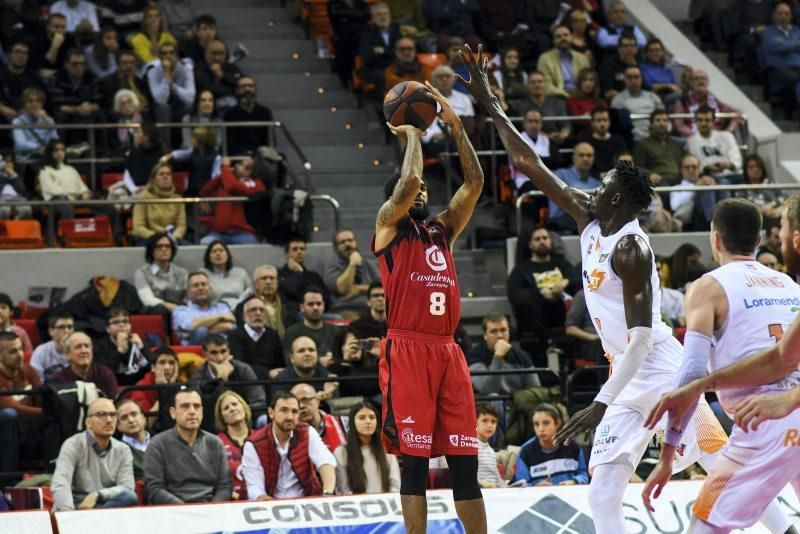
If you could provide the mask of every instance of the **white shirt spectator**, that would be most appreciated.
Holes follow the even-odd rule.
[[[66,356],[59,354],[56,350],[54,341],[49,341],[37,346],[32,355],[30,362],[31,367],[36,371],[43,385],[49,377],[53,376],[63,369],[69,366],[69,361]]]
[[[196,91],[194,77],[193,64],[190,59],[185,58],[176,62],[174,77],[171,84],[165,74],[160,60],[155,60],[146,67],[146,77],[151,93],[156,104],[164,106],[168,105],[169,98],[173,93],[184,104],[190,106],[194,103]]]
[[[73,33],[83,20],[87,20],[91,24],[93,32],[99,32],[99,23],[97,15],[97,8],[93,3],[83,0],[78,0],[77,4],[73,7],[65,0],[59,0],[53,4],[50,10],[50,14],[61,14],[66,17],[67,31]]]
[[[679,318],[683,318],[685,315],[684,300],[684,294],[675,289],[669,288],[661,288],[661,314],[673,321]]]
[[[670,207],[673,212],[677,212],[680,208],[689,203],[694,201],[696,193],[692,191],[682,191],[678,192],[670,192]],[[683,179],[678,185],[681,187],[694,187],[696,184],[686,179]]]
[[[276,442],[276,448],[280,458],[280,463],[275,493],[270,497],[279,498],[295,498],[304,496],[304,492],[299,480],[292,469],[288,455],[292,434],[285,446],[281,446],[276,437],[273,430],[272,435]],[[247,493],[252,501],[266,493],[265,484],[265,474],[260,460],[253,444],[249,441],[243,446],[242,461],[242,469],[247,488]],[[323,442],[315,429],[308,426],[309,437],[308,444],[308,451],[311,462],[317,469],[326,464],[336,467],[336,461],[334,456]]]
[[[626,89],[616,95],[611,102],[611,107],[617,109],[626,109],[632,114],[643,114],[648,116],[647,118],[633,120],[633,135],[635,140],[642,140],[649,130],[649,115],[657,109],[665,109],[663,102],[656,94],[646,90],[641,90],[638,96],[634,96]]]
[[[455,113],[460,117],[474,117],[475,115],[473,104],[469,97],[465,94],[454,90],[447,98],[450,105]],[[446,125],[441,124],[441,121],[437,118],[425,133],[421,139],[421,143],[429,143],[435,134],[443,132],[443,127],[446,128]]]
[[[698,132],[689,137],[686,144],[686,151],[695,156],[700,160],[700,167],[702,169],[713,163],[723,161],[732,163],[736,167],[735,170],[727,169],[714,175],[723,177],[727,175],[742,174],[742,157],[736,140],[732,133],[726,131],[712,130],[711,134],[708,138],[704,137]]]

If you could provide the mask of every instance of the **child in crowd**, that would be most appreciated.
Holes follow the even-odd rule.
[[[567,445],[557,446],[552,439],[565,423],[560,410],[551,404],[543,403],[536,407],[532,416],[535,436],[522,445],[517,458],[516,481],[524,481],[529,486],[541,486],[587,484],[589,480],[585,455],[574,440]]]
[[[493,488],[506,487],[507,483],[500,475],[497,465],[496,453],[489,442],[496,431],[500,416],[498,408],[490,402],[483,401],[476,403],[478,449],[478,477],[479,485],[483,488]]]

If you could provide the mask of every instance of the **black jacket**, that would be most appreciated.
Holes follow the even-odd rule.
[[[360,36],[358,53],[362,58],[364,62],[364,66],[369,70],[376,69],[384,69],[394,60],[394,47],[397,40],[401,37],[397,25],[391,24],[388,30],[389,44],[384,42],[380,31],[377,27],[373,27],[366,30]],[[377,47],[384,49],[379,53],[374,52]]]

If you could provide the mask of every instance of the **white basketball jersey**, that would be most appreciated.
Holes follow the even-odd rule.
[[[777,342],[795,319],[800,308],[800,287],[788,276],[768,268],[755,261],[733,261],[704,275],[713,277],[723,288],[727,296],[729,309],[726,321],[713,337],[713,348],[709,363],[711,372],[729,366],[737,361],[762,351]],[[781,393],[800,384],[800,372],[796,368],[789,376],[777,382],[753,388],[735,390],[731,389],[716,392],[725,411],[732,413],[737,403],[752,394]]]
[[[622,286],[622,282],[612,269],[612,256],[619,239],[632,234],[642,237],[650,248],[649,238],[640,227],[638,220],[634,219],[611,236],[602,236],[598,221],[592,221],[584,230],[580,239],[582,258],[582,277],[586,304],[606,353],[613,357],[621,356],[628,343],[627,333],[629,329],[626,320]],[[651,269],[651,279],[653,290],[652,313],[653,344],[672,337],[672,329],[662,321],[660,312],[661,294],[654,256],[651,249],[652,260]],[[680,361],[672,358],[651,361],[647,358],[643,366],[652,371],[676,371],[680,365]]]

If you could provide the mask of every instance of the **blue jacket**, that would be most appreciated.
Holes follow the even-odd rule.
[[[585,180],[581,180],[580,174],[574,165],[572,167],[555,170],[555,174],[569,186],[578,189],[593,189],[600,186],[600,182],[596,177],[590,176]],[[565,213],[553,202],[549,200],[549,218],[557,217]]]
[[[774,68],[791,68],[800,67],[800,27],[793,25],[790,26],[788,34],[781,30],[774,24],[767,27],[762,34],[762,41],[761,50],[764,60],[766,66]]]
[[[515,477],[515,481],[524,480],[528,486],[533,486],[547,478],[549,473],[551,484],[556,485],[568,480],[573,480],[578,484],[587,484],[589,480],[586,460],[583,451],[574,441],[565,446],[560,446],[549,452],[544,452],[536,436],[522,445],[518,453]]]
[[[13,133],[14,147],[16,155],[24,157],[34,152],[41,152],[45,145],[51,140],[58,139],[58,135],[56,129],[37,128],[35,129],[14,129]],[[24,112],[18,115],[11,123],[14,125],[54,124],[51,118],[33,117]]]

